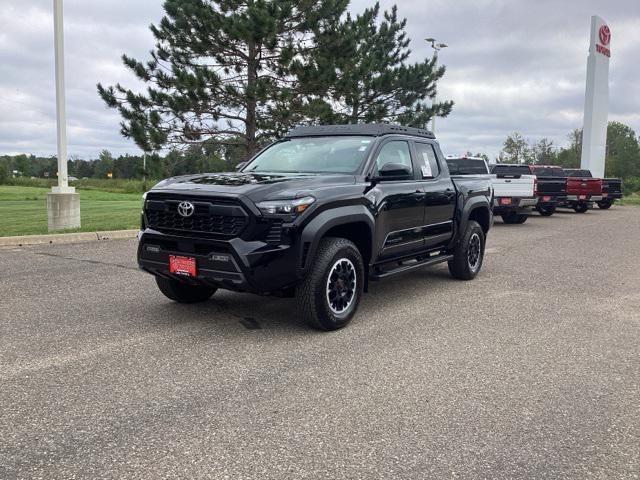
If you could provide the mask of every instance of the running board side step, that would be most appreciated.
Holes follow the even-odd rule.
[[[374,266],[374,271],[370,276],[371,281],[377,281],[387,277],[425,267],[434,265],[452,260],[455,256],[447,254],[426,258],[420,261],[406,265],[401,262],[398,267],[383,272],[375,270]]]

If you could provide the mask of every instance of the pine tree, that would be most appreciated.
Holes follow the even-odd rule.
[[[436,83],[445,73],[445,66],[436,67],[434,58],[411,64],[407,63],[411,53],[406,32],[406,19],[399,20],[396,6],[383,13],[383,19],[379,21],[380,7],[377,3],[354,18],[349,13],[336,30],[329,28],[316,35],[318,47],[313,53],[313,60],[300,75],[309,91],[314,93],[308,103],[308,115],[326,123],[391,122],[409,126],[425,127],[433,115],[445,116],[450,113],[454,102],[445,101],[432,106],[427,105],[426,98],[434,99],[436,92]]]
[[[207,142],[240,147],[246,157],[252,155],[263,144],[283,132],[303,117],[304,94],[294,72],[304,70],[304,59],[313,47],[314,33],[336,23],[345,10],[349,0],[166,0],[164,4],[165,15],[159,24],[150,26],[156,42],[150,61],[142,62],[124,55],[123,62],[148,88],[142,94],[118,85],[106,87],[98,83],[98,92],[109,107],[117,108],[123,118],[120,131],[146,152],[168,145],[181,145]]]

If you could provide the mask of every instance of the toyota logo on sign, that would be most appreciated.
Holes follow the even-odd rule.
[[[177,208],[178,213],[183,217],[189,217],[194,214],[195,209],[194,205],[190,202],[186,201],[180,202]]]
[[[611,33],[609,27],[606,25],[602,25],[599,30],[599,38],[602,45],[607,46],[609,43],[611,39]]]

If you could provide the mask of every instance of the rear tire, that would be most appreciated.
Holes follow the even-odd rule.
[[[296,294],[298,301],[299,313],[303,320],[314,328],[327,331],[340,329],[348,324],[355,314],[362,296],[365,270],[361,254],[355,244],[344,238],[329,238],[321,239],[315,259],[306,277],[298,287]]]
[[[508,213],[510,214],[502,215],[503,222],[506,224],[521,224],[525,223],[528,218],[529,214],[527,214]]]
[[[168,298],[179,303],[194,303],[203,302],[209,299],[214,294],[217,288],[198,285],[191,285],[185,284],[173,279],[169,279],[161,277],[155,277],[158,286],[161,292]]]
[[[573,207],[574,211],[577,213],[585,213],[588,209],[589,208],[588,204],[577,204],[577,205]]]
[[[454,278],[464,280],[471,280],[479,273],[483,261],[485,245],[485,237],[484,232],[477,222],[470,220],[468,223],[467,228],[461,240],[452,252],[454,257],[448,264],[450,273]]]
[[[539,213],[543,216],[550,216],[554,214],[556,210],[556,207],[554,206],[547,207],[543,206],[538,206],[537,208]]]
[[[608,209],[612,206],[613,202],[610,200],[602,200],[604,201],[597,202],[599,208],[602,209]]]

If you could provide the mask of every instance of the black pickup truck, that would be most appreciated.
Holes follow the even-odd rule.
[[[538,197],[538,202],[535,208],[542,216],[551,216],[555,212],[557,207],[565,202],[567,197],[566,190],[566,177],[563,169],[557,166],[537,165],[529,165],[530,173],[536,175],[537,179],[537,186],[536,193]]]
[[[425,130],[385,124],[300,127],[265,149],[233,173],[198,174],[171,178],[160,182],[145,194],[137,257],[140,268],[154,275],[161,292],[174,301],[187,303],[205,301],[219,288],[265,295],[297,296],[301,318],[319,329],[332,330],[346,325],[353,317],[369,280],[377,280],[421,267],[447,262],[452,277],[467,280],[474,278],[482,267],[486,236],[492,224],[491,187],[489,179],[450,179],[446,163],[432,133]]]
[[[619,200],[623,197],[622,188],[622,180],[618,178],[604,178],[602,188],[602,200],[596,203],[600,209],[608,209],[614,204],[615,200]]]

